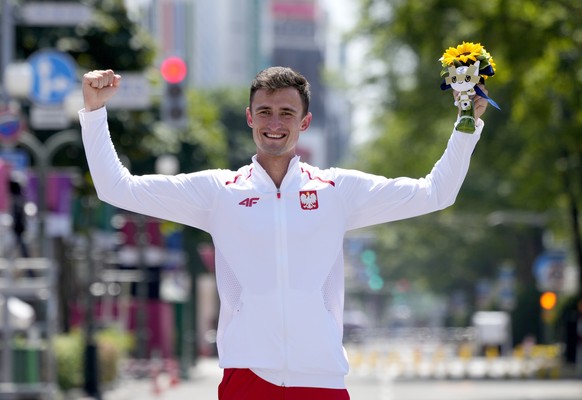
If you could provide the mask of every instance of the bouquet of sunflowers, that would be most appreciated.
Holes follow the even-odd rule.
[[[464,42],[456,47],[449,47],[439,60],[442,66],[441,75],[444,79],[440,86],[442,90],[452,89],[460,92],[454,104],[460,108],[460,117],[456,129],[462,132],[473,133],[475,130],[475,124],[473,98],[476,94],[488,100],[494,107],[499,108],[497,104],[484,93],[477,85],[479,83],[484,83],[487,78],[495,74],[495,64],[492,57],[480,43]]]

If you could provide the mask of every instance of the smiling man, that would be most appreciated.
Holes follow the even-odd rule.
[[[99,198],[117,207],[198,228],[211,233],[214,242],[217,285],[221,302],[217,336],[219,361],[225,375],[218,389],[219,400],[344,400],[350,398],[343,379],[348,372],[348,362],[342,345],[344,288],[343,261],[343,238],[346,231],[438,211],[453,204],[469,167],[470,158],[484,125],[480,117],[488,106],[485,99],[475,98],[476,132],[471,134],[453,131],[443,155],[425,178],[388,178],[340,168],[320,169],[302,162],[295,152],[300,135],[308,129],[313,115],[309,112],[310,86],[303,76],[289,68],[271,67],[260,72],[252,82],[246,117],[256,145],[256,154],[248,165],[236,171],[210,170],[167,176],[156,175],[134,176],[120,163],[109,135],[105,105],[121,85],[121,77],[110,70],[88,72],[83,79],[84,109],[79,112],[86,155]]]
[[[295,156],[295,150],[301,133],[309,127],[313,115],[308,111],[310,99],[309,85],[307,81],[296,75],[292,70],[280,67],[274,67],[264,71],[256,77],[251,86],[250,104],[246,111],[247,124],[252,128],[254,141],[257,147],[257,161],[268,171],[276,186],[279,187],[286,173],[289,163]]]

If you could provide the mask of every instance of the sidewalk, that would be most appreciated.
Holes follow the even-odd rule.
[[[120,381],[115,388],[108,390],[103,393],[103,400],[132,400],[136,399],[145,400],[161,400],[208,399],[217,399],[217,388],[222,376],[222,371],[218,366],[218,360],[215,358],[200,358],[195,366],[191,370],[189,380],[183,380],[173,386],[170,379],[167,375],[160,375],[154,384],[154,379],[133,379]]]

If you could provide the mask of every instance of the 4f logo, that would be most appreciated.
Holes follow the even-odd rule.
[[[240,205],[248,207],[252,207],[253,205],[257,204],[260,198],[247,198],[238,203]]]
[[[299,192],[301,208],[304,210],[313,210],[318,209],[318,204],[317,191],[301,191]]]

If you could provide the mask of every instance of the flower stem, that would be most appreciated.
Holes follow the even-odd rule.
[[[471,104],[469,108],[465,110],[460,110],[460,120],[456,126],[456,130],[461,132],[468,133],[475,133],[475,128],[474,107],[473,100],[471,100]]]

